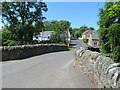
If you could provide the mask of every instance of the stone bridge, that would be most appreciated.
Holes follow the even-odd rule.
[[[120,87],[120,64],[118,63],[114,63],[113,60],[108,57],[97,52],[88,50],[85,48],[85,44],[80,41],[76,40],[72,40],[72,44],[74,49],[68,50],[68,47],[64,45],[49,44],[43,45],[44,44],[34,45],[13,46],[6,47],[8,46],[6,46],[1,48],[3,62],[1,62],[0,63],[2,63],[2,88],[106,88],[115,88]],[[60,51],[62,52],[57,52]]]

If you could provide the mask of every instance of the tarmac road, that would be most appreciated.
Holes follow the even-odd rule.
[[[87,77],[81,72],[75,68],[73,66],[74,53],[76,49],[77,48],[81,46],[85,46],[80,41],[76,40],[72,40],[72,44],[74,44],[76,48],[71,50],[67,51],[58,52],[45,54],[32,57],[26,59],[20,60],[7,61],[2,63],[2,88],[93,88],[93,87],[89,78]]]

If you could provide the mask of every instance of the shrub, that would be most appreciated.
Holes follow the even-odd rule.
[[[44,40],[39,43],[41,44],[48,44],[52,42],[49,40]]]
[[[11,31],[7,29],[3,29],[2,34],[2,45],[5,46],[14,46],[20,44],[20,42],[15,40],[16,39],[16,35],[11,32]]]
[[[114,61],[114,62],[118,63],[116,62],[120,62],[120,46],[116,46],[118,47],[115,47],[113,51],[110,55],[110,56]]]
[[[109,42],[111,49],[111,58],[113,58],[115,62],[120,62],[120,24],[116,23],[114,24],[112,24],[109,28],[109,33],[108,34],[109,38]]]
[[[68,43],[66,39],[67,38],[63,36],[55,32],[56,33],[53,33],[50,37],[50,42],[53,43],[63,44],[67,44]]]
[[[88,43],[88,39],[83,39],[84,44],[85,43]]]
[[[104,28],[104,27],[99,29],[98,31],[99,33],[99,37],[101,42],[100,43],[100,49],[101,53],[104,53],[110,55],[110,56],[114,61],[115,62],[120,62],[120,24],[118,23],[116,23],[111,25],[110,24],[109,28]]]
[[[38,44],[40,43],[36,40],[33,40],[33,44]]]
[[[20,45],[20,42],[19,41],[9,40],[5,40],[7,41],[3,43],[3,45],[8,46],[13,46]]]

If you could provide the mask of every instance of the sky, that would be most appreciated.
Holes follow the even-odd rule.
[[[48,19],[45,20],[66,20],[71,22],[71,27],[74,28],[78,28],[84,25],[85,25],[89,27],[94,27],[96,30],[100,27],[97,24],[98,19],[99,21],[98,13],[99,15],[99,8],[103,7],[104,6],[104,2],[46,2],[46,3],[48,7],[48,11],[42,14]]]
[[[2,18],[0,14],[0,29],[1,29],[3,25],[1,19]]]
[[[74,28],[78,28],[84,25],[88,26],[89,27],[94,27],[96,30],[100,27],[97,24],[98,19],[99,21],[99,17],[97,16],[99,13],[99,8],[103,7],[104,3],[105,2],[46,2],[48,9],[48,11],[44,13],[43,12],[43,17],[44,15],[47,19],[44,21],[49,20],[66,20],[71,22],[71,27]],[[2,26],[3,26],[0,22],[0,30]]]

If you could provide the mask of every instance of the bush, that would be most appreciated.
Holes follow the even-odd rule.
[[[5,46],[13,46],[20,45],[20,42],[19,41],[9,40],[5,40],[7,41],[2,44]]]
[[[2,46],[2,31],[0,31],[0,46]]]
[[[40,43],[36,40],[33,40],[33,44],[38,44]]]
[[[14,40],[16,39],[16,35],[11,32],[11,31],[7,29],[3,29],[2,34],[2,45],[5,46],[13,46],[21,44],[19,43],[21,42]]]
[[[67,38],[63,36],[55,32],[56,33],[53,33],[50,37],[50,42],[53,43],[63,44],[67,44],[68,43],[66,39]]]
[[[113,58],[115,62],[120,62],[120,24],[116,23],[114,24],[112,24],[109,28],[109,34],[108,32],[109,39],[109,43],[111,47],[111,58]]]
[[[120,46],[116,46],[118,47],[115,47],[113,51],[110,55],[110,56],[114,61],[114,62],[118,63],[116,62],[120,62]]]
[[[101,53],[104,53],[110,55],[110,56],[114,61],[115,62],[120,62],[120,24],[118,23],[114,23],[116,24],[111,24],[113,25],[109,26],[109,28],[104,28],[104,27],[99,29],[98,31],[99,33],[99,37],[101,42],[100,43],[100,49]]]
[[[14,46],[15,45],[19,45],[30,44],[34,43],[33,40],[33,34],[35,31],[35,27],[33,25],[29,25],[25,24],[26,25],[18,24],[14,24],[16,25],[11,25],[7,28],[4,28],[2,31],[2,45],[9,46],[10,45]]]
[[[44,40],[39,43],[41,44],[48,44],[52,42],[49,40]]]
[[[88,39],[83,39],[84,44],[85,43],[88,43]]]

